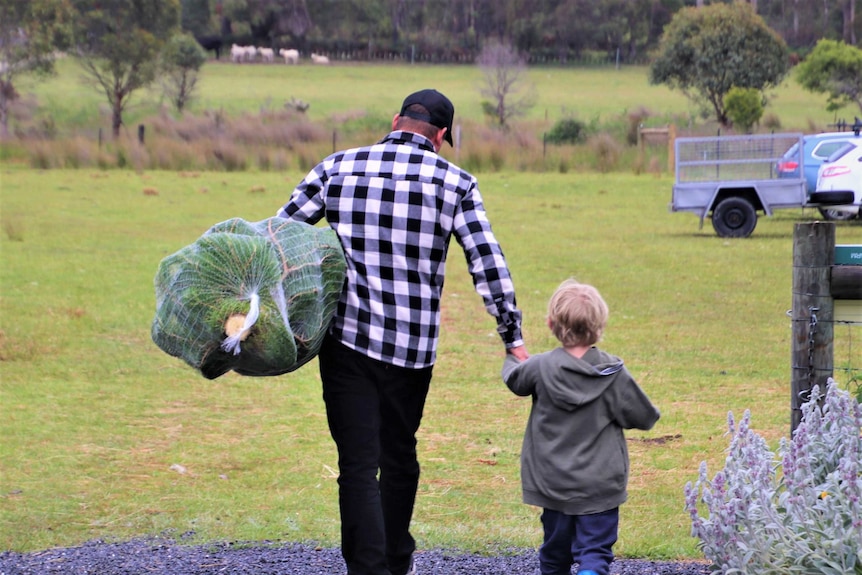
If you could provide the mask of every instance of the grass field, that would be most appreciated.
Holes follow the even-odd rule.
[[[192,533],[192,542],[278,540],[338,545],[335,451],[328,436],[315,363],[280,378],[243,378],[232,374],[209,382],[153,345],[148,331],[155,307],[153,280],[160,259],[195,241],[212,224],[234,217],[257,220],[272,216],[304,173],[297,165],[270,171],[32,170],[11,159],[0,168],[0,549],[35,550],[94,539]],[[714,473],[723,460],[727,411],[753,410],[753,426],[774,446],[789,430],[791,265],[793,224],[815,218],[816,212],[787,210],[762,220],[749,240],[723,240],[689,214],[669,214],[671,179],[667,174],[527,173],[496,169],[478,174],[489,213],[515,276],[529,350],[539,352],[556,345],[543,323],[547,298],[562,279],[572,276],[598,286],[611,307],[611,320],[602,347],[621,356],[663,413],[654,431],[629,434],[632,474],[617,552],[623,557],[699,558],[683,505],[682,489],[705,459]],[[529,403],[510,394],[499,379],[503,351],[456,248],[448,267],[440,356],[419,439],[423,473],[413,529],[420,546],[486,551],[539,544],[538,511],[520,503],[519,450]],[[365,114],[371,133],[387,123],[408,91],[433,85],[451,97],[461,120],[481,124],[480,73],[475,66],[335,65],[328,67],[209,64],[205,67],[194,112],[252,113],[281,107],[290,97],[309,102],[311,120],[331,127]],[[530,69],[539,101],[520,128],[539,132],[572,113],[584,121],[608,122],[640,107],[649,108],[655,122],[676,121],[683,127],[698,115],[680,94],[647,83],[647,69]],[[82,85],[73,62],[66,60],[55,79],[18,85],[42,121],[91,133],[110,124],[99,92]],[[825,128],[833,119],[821,97],[804,92],[790,79],[773,93],[769,109],[787,129]],[[157,92],[137,93],[125,115],[127,127],[160,113]],[[853,327],[836,331],[836,364],[862,365]],[[862,224],[837,222],[837,243],[862,243]]]
[[[94,538],[126,538],[156,533],[195,533],[188,541],[283,540],[338,545],[335,456],[327,431],[315,363],[279,378],[244,378],[231,374],[210,382],[154,346],[148,334],[154,310],[153,276],[161,259],[195,240],[212,224],[235,216],[255,221],[273,215],[303,173],[235,173],[68,170],[35,171],[7,164],[0,169],[2,220],[0,282],[0,549],[31,550],[76,544]],[[668,213],[671,179],[648,174],[480,174],[489,215],[508,257],[525,314],[525,336],[532,353],[555,345],[543,324],[546,300],[561,279],[572,276],[598,286],[610,305],[611,319],[602,347],[622,357],[663,414],[653,431],[629,433],[632,468],[629,502],[622,507],[621,556],[661,558],[699,557],[683,505],[682,489],[705,459],[714,473],[723,460],[727,411],[753,410],[753,427],[774,446],[789,431],[790,327],[793,224],[813,218],[814,212],[784,211],[762,220],[749,240],[722,240],[690,215]],[[520,504],[518,451],[530,403],[511,395],[499,379],[503,351],[456,248],[449,262],[440,355],[419,441],[423,473],[413,529],[420,546],[488,551],[539,544],[538,510]],[[836,362],[862,362],[849,330],[836,332]],[[837,223],[837,243],[862,243],[862,225]]]
[[[389,64],[335,63],[331,66],[242,65],[211,61],[202,70],[196,99],[188,111],[198,114],[208,110],[231,114],[281,108],[291,97],[309,103],[308,116],[315,121],[337,124],[344,118],[357,113],[385,122],[391,119],[406,94],[416,89],[435,87],[448,95],[456,105],[456,121],[483,121],[480,89],[484,79],[478,67]],[[559,119],[574,116],[586,122],[605,122],[641,108],[649,109],[653,124],[675,123],[681,128],[702,122],[697,111],[681,93],[649,84],[647,67],[591,68],[533,67],[526,76],[536,95],[536,103],[524,120],[540,133]],[[23,95],[33,95],[40,108],[39,114],[50,115],[57,126],[73,125],[91,130],[111,126],[103,93],[83,83],[79,69],[72,59],[59,61],[58,76],[38,83],[23,76],[17,90]],[[781,86],[767,94],[770,101],[765,111],[779,117],[783,129],[808,131],[822,129],[835,120],[835,114],[826,111],[825,97],[804,91],[791,76]],[[132,133],[137,122],[158,112],[162,100],[158,88],[135,92],[124,118]],[[853,109],[847,109],[837,116],[852,122]]]

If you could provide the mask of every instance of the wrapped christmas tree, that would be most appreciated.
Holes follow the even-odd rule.
[[[340,243],[332,230],[279,218],[271,218],[255,223],[236,218],[214,225],[195,242],[161,261],[155,278],[156,312],[152,327],[152,340],[166,353],[182,359],[210,380],[233,370],[247,376],[274,376],[293,371],[313,358],[318,352],[327,328],[336,309],[345,276],[346,264]]]

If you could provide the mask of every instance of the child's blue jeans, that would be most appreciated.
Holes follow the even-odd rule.
[[[599,575],[608,575],[610,565],[614,557],[612,549],[617,540],[619,521],[619,509],[615,508],[604,512],[586,515],[567,515],[561,512],[544,508],[541,518],[544,531],[544,541],[539,551],[541,575],[570,575],[572,565],[577,562],[579,571],[592,570]]]

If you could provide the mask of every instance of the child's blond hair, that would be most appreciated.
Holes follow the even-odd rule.
[[[600,341],[608,320],[609,312],[608,306],[599,293],[597,289],[590,285],[581,283],[573,279],[568,279],[561,283],[550,299],[548,307],[548,317],[553,335],[566,347],[581,346],[590,346]]]

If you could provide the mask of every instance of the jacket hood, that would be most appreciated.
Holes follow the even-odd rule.
[[[624,366],[623,360],[592,346],[581,358],[576,358],[560,347],[549,352],[554,355],[554,362],[558,368],[543,374],[546,389],[552,402],[559,408],[569,410],[593,401],[599,396],[614,382]],[[570,377],[573,372],[580,377]]]

